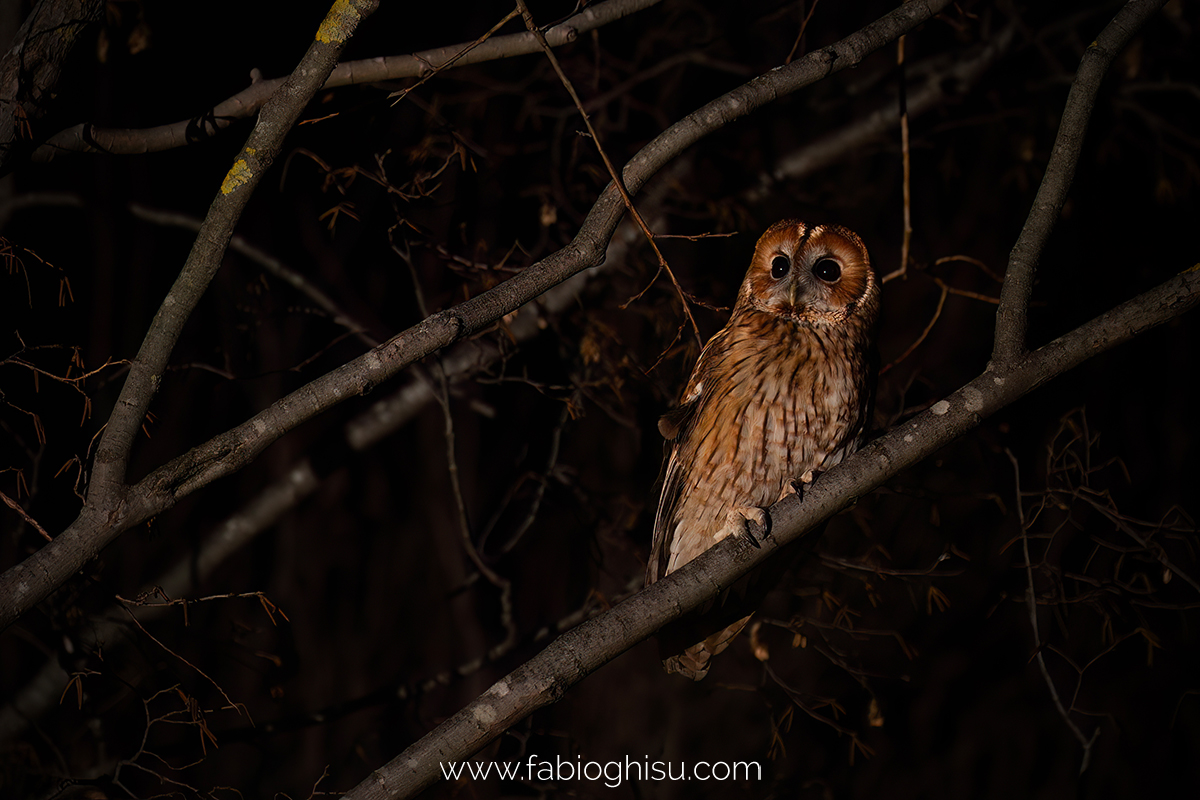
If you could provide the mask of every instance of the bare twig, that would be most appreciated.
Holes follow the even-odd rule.
[[[932,317],[916,340],[899,356],[891,362],[882,367],[879,374],[882,375],[906,359],[927,337],[940,317],[947,296],[950,292],[950,287],[940,282],[941,290],[938,302]]]
[[[686,317],[690,324],[698,344],[702,344],[698,327],[691,312],[687,296],[657,245],[654,235],[635,206],[621,176],[615,168],[603,147],[594,126],[571,82],[563,70],[544,35],[536,25],[524,0],[515,0],[528,29],[538,41],[563,85],[572,99],[585,124],[612,181],[612,185],[617,189],[627,210],[645,236],[657,258],[660,271],[666,271],[677,291]]]
[[[813,0],[812,4],[809,8],[807,13],[802,21],[797,33],[795,41],[784,62],[786,64],[791,63],[796,53],[799,48],[805,32],[820,0]]]
[[[263,268],[268,272],[308,297],[327,313],[332,322],[346,329],[368,347],[376,347],[380,343],[366,332],[366,327],[356,320],[323,291],[304,276],[270,254],[252,244],[240,235],[234,234],[230,240],[230,247]],[[186,214],[155,209],[133,202],[128,208],[135,217],[157,225],[176,227],[198,233],[204,224],[201,220]]]
[[[137,601],[127,600],[117,595],[116,600],[120,603],[134,624],[152,641],[168,653],[195,671],[204,678],[220,693],[227,703],[227,708],[235,710],[240,714],[244,714],[249,718],[249,711],[244,704],[233,701],[224,690],[212,677],[180,655],[147,631],[130,609],[130,606],[139,605]]]
[[[1079,773],[1081,776],[1086,770],[1090,761],[1092,746],[1100,732],[1100,727],[1096,728],[1091,737],[1086,737],[1070,717],[1068,710],[1064,706],[1044,660],[1037,614],[1037,606],[1033,574],[1033,568],[1029,548],[1029,539],[1020,487],[1020,473],[1018,459],[1007,447],[1005,451],[1013,467],[1015,487],[1015,504],[1021,531],[1021,536],[1027,581],[1027,603],[1034,642],[1034,656],[1057,710],[1064,721],[1082,746],[1083,752]]]
[[[902,164],[903,227],[900,263],[896,270],[883,277],[884,284],[895,278],[904,278],[907,273],[912,232],[911,217],[911,164],[909,142],[909,131],[907,101],[907,90],[905,78],[905,36],[901,36],[897,42],[897,63],[900,77],[899,90],[899,114],[901,137]]]
[[[50,534],[35,520],[18,503],[3,492],[0,492],[0,501],[2,501],[12,509],[28,524],[32,527],[47,541],[52,541]]]
[[[393,105],[401,101],[412,91],[443,71],[452,67],[463,60],[469,53],[479,47],[501,28],[521,13],[518,9],[513,9],[483,35],[472,42],[465,45],[454,55],[445,61],[437,65],[427,64],[428,68],[418,81],[412,85],[389,95],[389,99],[394,98]]]
[[[459,473],[456,451],[456,436],[447,375],[439,357],[435,356],[433,367],[439,390],[435,396],[443,412],[446,455],[452,495],[455,501],[456,520],[463,549],[480,574],[500,592],[500,618],[506,633],[505,639],[491,650],[498,652],[506,652],[517,638],[516,628],[512,618],[512,590],[511,581],[495,572],[484,560],[474,542]],[[406,251],[401,251],[393,241],[393,249],[408,265],[413,283],[418,309],[423,317],[428,317],[428,308],[415,266]]]
[[[1150,542],[1142,536],[1127,522],[1108,507],[1098,501],[1093,492],[1083,489],[1077,489],[1072,495],[1085,501],[1136,542],[1145,550],[1151,553],[1154,557],[1164,568],[1177,575],[1200,593],[1200,584],[1185,571],[1181,570],[1166,554],[1162,548]]]

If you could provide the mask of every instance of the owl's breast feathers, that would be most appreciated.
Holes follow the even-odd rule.
[[[835,465],[858,446],[871,406],[870,354],[873,314],[841,321],[838,325],[810,324],[739,306],[729,324],[707,343],[687,385],[680,408],[659,423],[663,434],[674,440],[655,526],[653,551],[646,575],[649,583],[675,570],[730,534],[728,511],[747,506],[765,507],[775,503],[788,480]]]

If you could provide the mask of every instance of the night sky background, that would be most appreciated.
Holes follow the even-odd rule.
[[[644,572],[664,450],[655,422],[671,407],[700,349],[674,288],[636,237],[521,342],[502,324],[478,335],[493,353],[450,387],[455,456],[473,541],[491,570],[511,582],[515,642],[496,658],[457,674],[507,638],[498,592],[466,557],[449,475],[443,408],[434,401],[377,446],[355,452],[341,438],[345,424],[411,381],[436,382],[433,361],[301,425],[236,475],[216,482],[130,532],[0,637],[0,695],[7,707],[50,662],[60,664],[50,703],[0,741],[2,797],[303,797],[347,790],[540,649],[538,630],[625,598]],[[479,755],[481,759],[759,761],[762,780],[699,783],[488,780],[437,783],[425,797],[1121,798],[1183,796],[1200,788],[1200,683],[1196,347],[1199,318],[1186,315],[1051,382],[836,517],[764,602],[753,638],[745,632],[697,685],[663,673],[654,640],[639,645],[516,726]],[[609,178],[567,93],[539,53],[445,71],[396,104],[388,96],[413,80],[319,92],[251,201],[236,233],[332,297],[347,324],[246,256],[231,251],[184,331],[129,465],[131,482],[422,319],[414,278],[431,313],[475,296],[568,243]],[[188,254],[194,234],[135,215],[135,207],[202,218],[252,123],[244,120],[213,139],[161,153],[22,161],[0,183],[0,489],[53,535],[77,517],[94,444],[150,321]],[[945,78],[945,99],[910,121],[912,264],[883,290],[876,431],[923,410],[983,371],[990,353],[999,276],[1030,209],[1080,56],[1121,3],[964,0],[905,39],[909,89],[1009,35],[1000,57],[972,84]],[[1028,341],[1036,347],[1196,264],[1200,195],[1200,2],[1172,0],[1115,60],[1098,98],[1070,197],[1040,262]],[[640,195],[659,233],[736,235],[662,241],[663,252],[687,293],[703,340],[723,325],[759,233],[785,216],[845,225],[860,233],[881,276],[898,268],[904,224],[899,126],[797,178],[767,179],[786,159],[882,107],[898,115],[901,74],[892,44],[857,66],[767,106],[699,142]],[[897,3],[820,1],[797,44],[809,3],[663,1],[556,51],[617,165],[686,114],[758,74],[851,34]],[[79,122],[133,129],[193,118],[248,85],[252,68],[277,78],[295,67],[329,4],[309,0],[184,3],[115,1],[72,58],[34,140]],[[263,593],[191,603],[133,624],[114,598],[136,598],[173,565],[194,563],[214,529],[306,457],[316,465],[320,486],[186,591],[186,598]],[[471,42],[509,11],[505,3],[385,3],[350,42],[345,61]],[[1043,659],[1073,723],[1095,743],[1082,776],[1083,747],[1059,714],[1035,657],[1018,501],[1028,526]],[[44,544],[36,530],[0,506],[0,566],[8,569]],[[570,2],[530,2],[543,25],[571,13]],[[122,624],[97,647],[85,634],[108,618]]]

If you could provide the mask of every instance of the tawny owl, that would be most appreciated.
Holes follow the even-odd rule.
[[[746,520],[766,521],[763,509],[796,490],[796,482],[810,482],[814,473],[835,465],[859,446],[874,397],[873,337],[879,302],[879,287],[860,237],[843,227],[784,220],[770,227],[759,240],[728,324],[705,345],[683,392],[679,407],[659,421],[660,432],[671,442],[646,578],[647,585],[677,569],[729,535],[746,531]],[[667,670],[698,680],[706,674],[710,658],[724,649],[749,620],[747,616],[663,662]]]

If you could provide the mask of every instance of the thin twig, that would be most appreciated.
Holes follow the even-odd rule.
[[[799,47],[805,32],[820,0],[814,0],[803,20],[797,33],[795,41],[784,62],[786,65],[791,63]]]
[[[392,93],[387,97],[395,98],[393,105],[404,99],[409,93],[435,76],[440,72],[451,67],[476,48],[481,45],[507,23],[519,14],[518,9],[513,9],[489,30],[474,41],[463,46],[461,50],[443,63],[436,65],[429,65],[429,70],[413,85]]]
[[[939,318],[947,296],[950,292],[950,288],[939,281],[941,291],[936,308],[932,317],[918,338],[897,358],[880,369],[879,374],[882,375],[906,359],[927,337]]]
[[[130,609],[130,605],[138,605],[137,601],[130,601],[118,595],[114,597],[120,604],[134,623],[149,639],[157,644],[164,650],[205,678],[226,700],[228,708],[250,717],[249,711],[245,704],[234,702],[219,684],[210,676],[173,650],[146,630],[137,617]]]
[[[524,0],[515,0],[527,27],[535,37],[550,61],[561,82],[571,97],[588,130],[590,136],[626,208],[647,239],[657,258],[661,270],[665,270],[674,285],[679,296],[687,319],[690,323],[697,343],[702,344],[698,326],[691,312],[687,296],[657,245],[655,241],[655,235],[650,229],[635,206],[620,174],[615,168],[601,144],[600,139],[582,102],[542,32],[536,25]]]
[[[882,278],[884,284],[895,278],[902,278],[906,276],[909,259],[912,232],[911,219],[911,171],[908,116],[905,74],[905,48],[906,36],[901,36],[897,41],[897,62],[899,74],[899,111],[902,151],[903,183],[902,187],[903,201],[903,233],[900,263],[898,268]]]
[[[443,412],[445,445],[449,477],[457,514],[457,525],[463,549],[480,574],[500,592],[500,619],[505,632],[505,639],[491,648],[489,652],[506,652],[516,640],[517,634],[512,612],[512,592],[511,581],[494,571],[481,556],[473,538],[465,499],[462,489],[456,454],[456,440],[454,420],[450,399],[449,381],[440,356],[435,354],[431,368],[437,381],[438,390],[434,396]],[[430,316],[416,267],[407,248],[401,249],[388,231],[393,250],[407,264],[413,282],[414,294],[419,312],[424,319]]]
[[[939,278],[934,278],[934,282],[945,291],[950,294],[980,301],[993,305],[998,305],[999,298],[984,294],[957,288],[949,285]]]
[[[53,541],[49,533],[35,520],[14,500],[9,497],[4,492],[0,491],[0,499],[22,517],[23,520],[32,527],[47,541]]]
[[[969,256],[961,254],[955,254],[957,255],[945,256],[936,259],[931,266],[938,266],[947,263],[963,262],[977,267],[998,284],[1003,282],[1003,277],[995,272],[982,260]]]
[[[1020,487],[1020,473],[1018,460],[1009,448],[1004,449],[1013,467],[1015,486],[1015,503],[1020,527],[1027,582],[1027,602],[1031,627],[1034,639],[1034,656],[1059,714],[1080,743],[1083,749],[1083,754],[1079,774],[1083,775],[1089,764],[1092,746],[1101,729],[1097,727],[1090,738],[1086,737],[1071,719],[1068,710],[1064,707],[1044,660],[1037,616],[1037,607],[1031,558],[1029,548],[1029,539]]]
[[[1122,518],[1100,503],[1092,496],[1092,492],[1078,489],[1071,494],[1088,503],[1122,531],[1155,557],[1164,568],[1179,576],[1200,593],[1200,584],[1188,574],[1171,561],[1161,547],[1151,543]]]
[[[252,244],[239,234],[234,234],[229,242],[231,248],[257,264],[268,272],[311,299],[327,313],[333,323],[346,329],[371,349],[380,343],[366,332],[366,326],[355,319],[322,290],[297,271],[292,269],[277,258]],[[131,203],[128,208],[133,216],[156,225],[175,227],[199,233],[203,221],[186,214],[155,209],[136,203]]]

